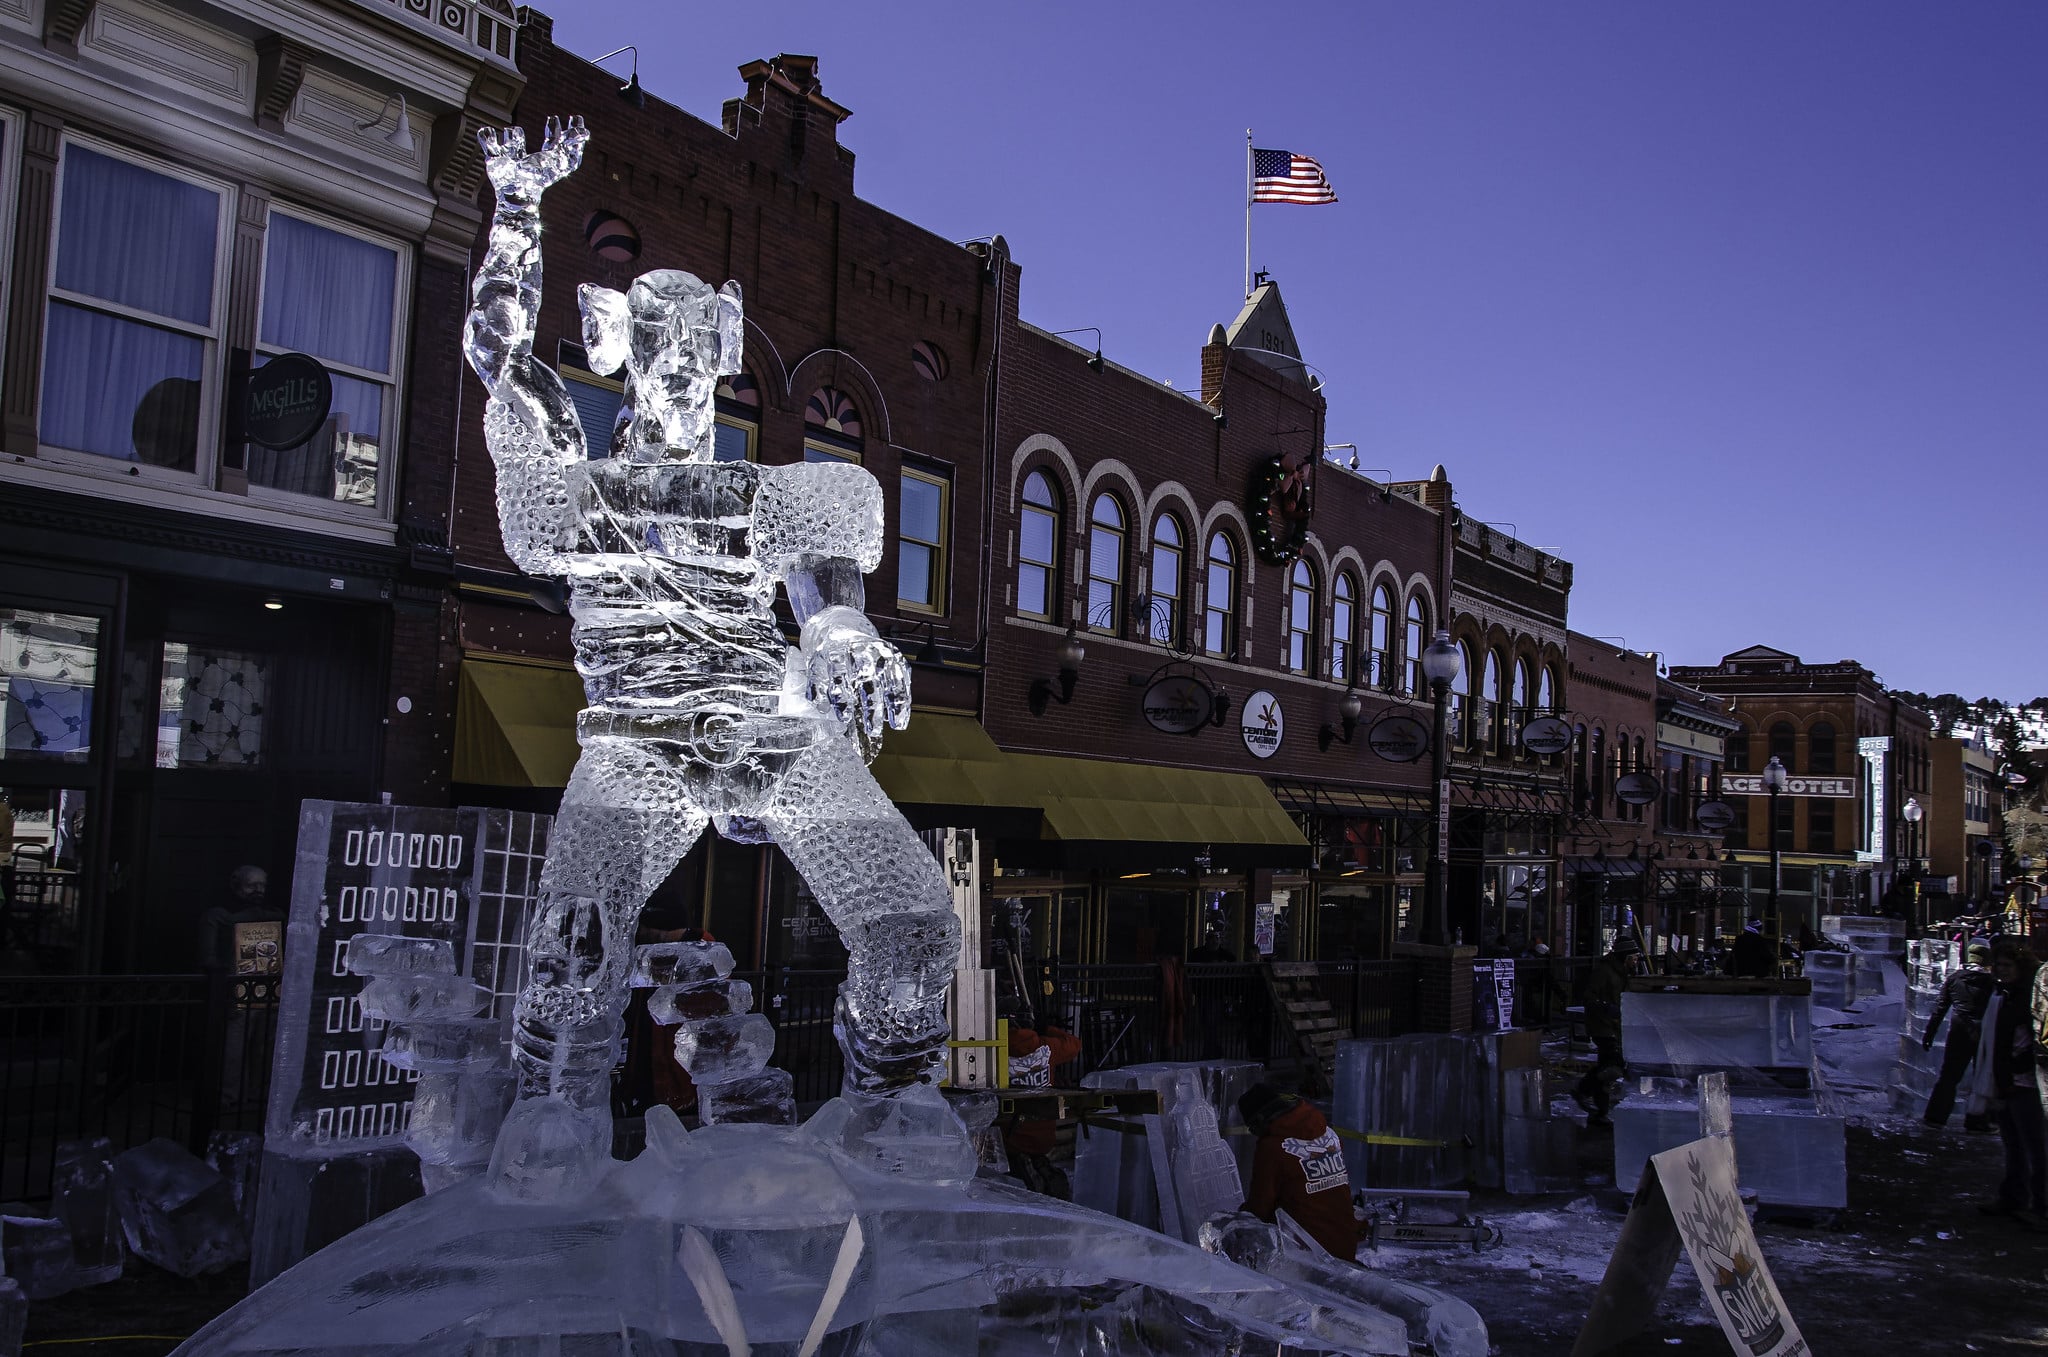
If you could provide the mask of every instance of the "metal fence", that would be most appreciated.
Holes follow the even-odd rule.
[[[1586,974],[1595,959],[1587,957],[1517,958],[1514,963],[1515,1024],[1522,1027],[1565,1028],[1576,1015],[1568,1011],[1581,1003],[1580,993]]]
[[[201,1153],[216,1129],[261,1130],[276,1023],[276,978],[219,976],[79,976],[0,979],[0,1199],[38,1200],[49,1197],[54,1148],[63,1141],[105,1135],[118,1152],[161,1135]]]

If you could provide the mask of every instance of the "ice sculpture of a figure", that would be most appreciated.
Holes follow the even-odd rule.
[[[884,1098],[938,1074],[946,1039],[945,994],[958,950],[958,929],[942,870],[866,769],[885,727],[903,729],[909,716],[909,669],[863,614],[863,575],[881,559],[882,493],[870,473],[853,464],[761,465],[715,460],[713,395],[719,377],[741,372],[742,309],[736,282],[716,290],[681,270],[652,270],[621,292],[585,284],[579,291],[585,348],[594,371],[625,369],[624,398],[614,430],[584,431],[562,380],[531,351],[541,294],[540,196],[579,165],[588,136],[581,120],[548,120],[543,146],[529,155],[522,128],[480,134],[497,205],[465,332],[466,355],[490,394],[484,415],[506,551],[525,572],[568,578],[576,661],[589,702],[577,721],[581,752],[555,824],[529,943],[533,972],[514,1012],[520,1099],[498,1140],[493,1176],[520,1195],[553,1195],[588,1181],[609,1149],[608,1087],[642,905],[708,825],[738,842],[777,842],[837,927],[850,956],[835,1018],[852,1098]],[[729,1084],[761,1071],[773,1039],[765,1018],[732,1016],[684,1021],[676,1049],[701,1084]],[[771,607],[779,583],[802,630],[794,651],[785,642]]]

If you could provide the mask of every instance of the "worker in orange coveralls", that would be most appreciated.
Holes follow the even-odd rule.
[[[1238,1109],[1248,1129],[1257,1137],[1247,1201],[1239,1208],[1271,1223],[1282,1209],[1332,1256],[1353,1262],[1359,1237],[1347,1170],[1337,1134],[1320,1111],[1303,1099],[1260,1083],[1239,1098]]]
[[[1041,1032],[1030,1025],[1032,1015],[1019,1009],[1009,1030],[1009,1078],[1012,1091],[1047,1090],[1054,1086],[1053,1069],[1076,1059],[1082,1051],[1079,1037],[1048,1023]],[[1055,1144],[1055,1122],[1049,1119],[1016,1119],[1004,1128],[1004,1143],[1013,1176],[1033,1191],[1063,1200],[1071,1200],[1071,1187],[1066,1174],[1050,1162],[1049,1155]]]

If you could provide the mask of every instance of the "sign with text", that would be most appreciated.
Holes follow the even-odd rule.
[[[1269,691],[1261,689],[1254,692],[1246,699],[1240,718],[1241,736],[1246,747],[1256,758],[1267,759],[1278,751],[1284,734],[1284,715],[1277,697]]]
[[[1396,713],[1382,717],[1368,730],[1367,743],[1376,755],[1389,761],[1400,763],[1413,763],[1431,750],[1430,730],[1418,719],[1404,714]]]
[[[1854,799],[1858,794],[1858,779],[1846,775],[1789,775],[1782,794],[1786,795],[1842,799]],[[1724,772],[1721,779],[1722,795],[1764,796],[1769,793],[1761,774],[1733,774]]]
[[[1733,827],[1737,817],[1734,808],[1721,800],[1708,800],[1700,803],[1695,813],[1695,821],[1699,828],[1710,833],[1723,833]]]
[[[1260,956],[1269,956],[1274,952],[1276,941],[1276,904],[1270,900],[1256,903],[1254,910],[1253,940],[1255,949]]]
[[[1521,746],[1528,753],[1543,757],[1560,754],[1572,747],[1574,736],[1573,728],[1559,717],[1546,716],[1532,719],[1521,730]]]
[[[1161,678],[1146,689],[1141,700],[1141,711],[1146,721],[1154,728],[1169,734],[1193,734],[1212,723],[1216,712],[1215,691],[1194,675],[1180,674]]]
[[[332,403],[332,379],[320,361],[304,354],[288,353],[269,358],[247,378],[243,431],[248,440],[268,449],[282,451],[300,447],[312,438],[328,418]]]
[[[1614,794],[1618,801],[1631,805],[1647,805],[1655,801],[1662,793],[1661,783],[1653,776],[1643,772],[1632,772],[1615,779]]]
[[[1660,747],[1674,748],[1702,754],[1715,758],[1722,758],[1725,753],[1725,737],[1706,733],[1668,722],[1658,722],[1656,729],[1657,741]]]

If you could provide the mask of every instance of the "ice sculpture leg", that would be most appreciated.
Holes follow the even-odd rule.
[[[808,750],[786,775],[760,819],[809,886],[848,949],[848,973],[838,1000],[834,1026],[845,1056],[845,1087],[851,1093],[888,1093],[941,1075],[947,1037],[946,996],[958,955],[960,931],[947,882],[938,862],[877,784],[850,740],[828,740]]]
[[[500,1130],[492,1161],[493,1180],[515,1195],[544,1197],[580,1190],[600,1166],[610,1147],[609,1087],[634,955],[634,930],[644,901],[688,851],[707,824],[707,816],[686,804],[680,773],[657,743],[597,738],[586,741],[555,824],[528,940],[531,975],[515,1006],[512,1044],[520,1100]]]

